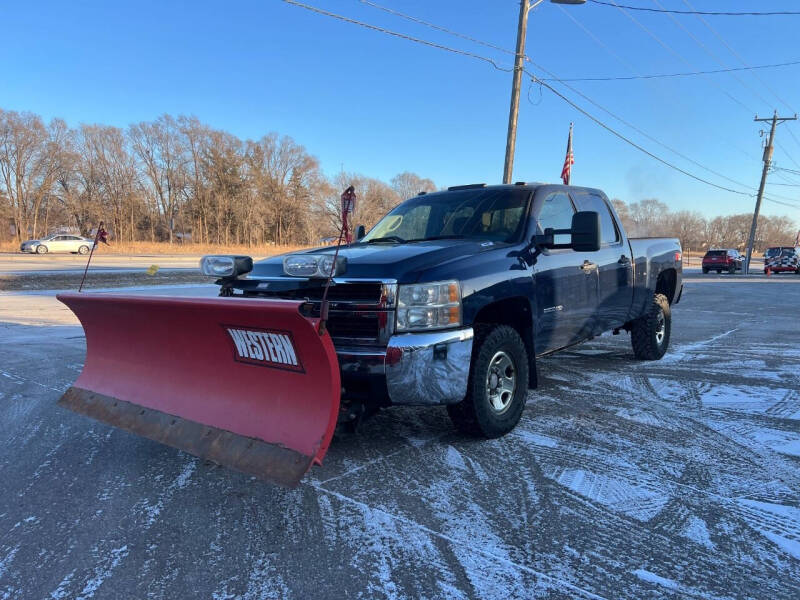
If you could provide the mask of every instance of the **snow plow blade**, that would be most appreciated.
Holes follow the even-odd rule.
[[[288,487],[294,487],[313,464],[320,464],[332,438],[338,415],[341,386],[337,357],[329,334],[318,334],[318,320],[305,318],[299,313],[300,301],[234,299],[230,298],[176,298],[72,293],[57,295],[80,319],[86,337],[87,355],[82,374],[60,399],[59,404],[79,413],[217,463]]]

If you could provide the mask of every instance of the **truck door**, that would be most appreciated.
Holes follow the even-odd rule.
[[[587,191],[572,191],[572,196],[579,210],[596,212],[600,215],[601,225],[601,246],[599,251],[588,254],[590,260],[596,263],[598,272],[598,301],[594,334],[598,334],[621,326],[627,321],[633,297],[632,265],[629,246],[608,205],[608,200],[599,194]]]
[[[533,273],[537,307],[536,344],[537,354],[561,348],[580,341],[592,335],[594,327],[594,308],[597,301],[597,270],[583,264],[590,255],[569,249],[544,250],[539,257]],[[537,196],[534,209],[538,233],[543,233],[545,228],[570,229],[575,207],[566,191],[545,191],[541,197]],[[555,243],[569,243],[569,236],[556,236]]]

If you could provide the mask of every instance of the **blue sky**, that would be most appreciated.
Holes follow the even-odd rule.
[[[250,139],[271,131],[290,135],[318,157],[328,175],[342,168],[385,179],[410,169],[443,185],[501,181],[511,76],[477,60],[430,48],[315,14],[277,0],[197,2],[12,2],[3,6],[0,48],[0,107],[67,119],[68,124],[100,123],[124,126],[166,113],[195,115],[211,125]],[[545,2],[531,13],[526,50],[531,59],[562,78],[685,72],[743,66],[725,42],[749,65],[800,60],[797,36],[800,17],[705,17],[719,37],[693,16],[675,16],[686,32],[665,15],[620,10],[593,4],[563,7]],[[752,117],[792,113],[800,107],[800,65],[750,72],[658,80],[572,83],[577,90],[654,138],[703,165],[755,189],[761,174],[759,126]],[[708,215],[752,211],[753,199],[710,188],[663,166],[608,133],[546,90],[524,80],[514,179],[556,181],[562,166],[569,122],[575,121],[573,184],[601,187],[610,195],[631,202],[654,196],[676,209],[693,209]],[[513,49],[519,5],[516,0],[382,0],[377,3],[505,48]],[[355,0],[306,0],[309,4],[396,31],[493,58],[503,67],[511,66],[511,56],[393,16]],[[741,188],[675,155],[617,121],[570,90],[558,88],[595,115],[656,154],[697,175],[728,187]],[[791,0],[689,0],[697,10],[798,10]],[[776,165],[800,170],[800,123],[787,123],[777,130]],[[800,223],[800,187],[769,185],[767,192],[799,208],[764,202],[765,214],[787,214]],[[685,0],[625,0],[629,5],[686,9]],[[800,180],[785,174],[769,176],[773,184]],[[570,17],[592,33],[594,40]]]

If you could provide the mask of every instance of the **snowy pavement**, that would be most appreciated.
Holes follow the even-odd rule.
[[[283,490],[63,410],[54,403],[80,372],[85,347],[79,326],[49,293],[0,294],[0,598],[499,598],[800,598],[800,285],[790,278],[763,280],[689,279],[682,302],[674,309],[672,350],[661,362],[634,362],[627,335],[605,337],[539,361],[541,388],[532,393],[520,427],[501,440],[470,440],[452,431],[444,409],[391,409],[366,422],[358,434],[337,434],[322,467],[315,468],[296,490]],[[210,287],[182,287],[162,293],[209,294]]]

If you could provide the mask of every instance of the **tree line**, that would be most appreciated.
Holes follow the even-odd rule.
[[[614,198],[612,202],[628,234],[633,237],[663,236],[670,237],[677,237],[681,240],[684,250],[705,250],[712,247],[725,248],[735,248],[743,252],[746,247],[753,215],[748,213],[708,218],[697,212],[684,210],[673,211],[664,203],[656,199],[647,199],[629,204]],[[786,216],[771,217],[760,215],[757,224],[755,250],[762,253],[768,246],[792,245],[798,232],[797,225],[793,220]]]
[[[193,117],[164,115],[153,121],[133,124],[126,129],[102,125],[82,125],[72,129],[60,118],[47,123],[33,113],[0,110],[0,221],[9,225],[0,229],[0,240],[36,238],[56,230],[71,230],[87,236],[102,220],[114,239],[122,241],[183,241],[218,244],[312,244],[338,231],[340,191],[352,183],[359,193],[357,221],[370,226],[400,201],[421,191],[435,191],[434,182],[406,171],[386,182],[355,173],[341,173],[329,179],[322,172],[318,160],[290,137],[272,133],[255,140],[243,140],[230,133],[210,127]]]
[[[121,241],[191,241],[204,244],[293,245],[317,244],[322,237],[334,235],[339,229],[340,192],[353,184],[358,194],[357,222],[370,226],[401,201],[424,191],[436,191],[434,182],[409,172],[400,173],[387,182],[356,173],[341,173],[326,178],[316,158],[290,137],[271,133],[256,140],[243,140],[228,132],[212,128],[193,117],[164,115],[153,121],[133,124],[126,128],[85,124],[72,129],[60,118],[46,123],[34,113],[0,110],[0,225],[0,240],[35,238],[56,231],[74,231],[88,236],[102,220],[114,239]],[[612,201],[630,236],[679,236],[685,248],[730,247],[744,249],[752,218],[750,214],[708,218],[693,211],[673,211],[660,200],[648,199],[628,204],[616,199]],[[798,229],[789,217],[761,217],[758,224],[756,249],[792,243]]]

